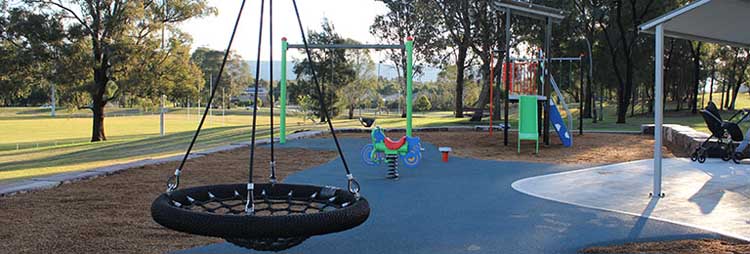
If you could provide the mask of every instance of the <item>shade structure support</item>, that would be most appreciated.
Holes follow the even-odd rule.
[[[653,192],[649,195],[655,198],[663,197],[664,195],[661,188],[662,182],[662,158],[663,124],[663,116],[664,106],[663,102],[664,90],[663,78],[664,42],[664,33],[663,24],[656,25],[655,42],[655,96],[654,101],[655,105],[654,114],[654,120],[655,124],[654,129],[654,165],[653,188]]]

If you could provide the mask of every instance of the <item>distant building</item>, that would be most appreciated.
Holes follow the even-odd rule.
[[[240,95],[233,98],[232,97],[232,102],[239,103],[252,102],[255,95],[255,89],[254,87],[250,87],[245,89],[244,90]],[[268,91],[266,88],[260,87],[258,90],[258,97],[263,103],[263,105],[268,105],[269,102]]]

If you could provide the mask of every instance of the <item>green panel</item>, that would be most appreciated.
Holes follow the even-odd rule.
[[[539,135],[538,132],[538,105],[537,96],[520,96],[519,101],[519,139],[528,140],[538,140]]]

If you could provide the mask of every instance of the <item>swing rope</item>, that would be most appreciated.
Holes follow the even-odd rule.
[[[269,182],[273,184],[277,183],[276,172],[276,164],[274,144],[274,107],[275,103],[274,96],[274,87],[273,64],[270,64],[269,67],[269,91],[270,105],[270,133],[270,171]],[[274,40],[273,35],[273,0],[269,0],[269,62],[273,63],[273,44]]]
[[[307,59],[310,65],[312,78],[317,88],[319,95],[319,102],[321,109],[321,111],[328,124],[329,129],[334,140],[338,153],[340,157],[346,173],[348,184],[348,190],[358,198],[359,198],[360,185],[356,180],[351,173],[341,147],[335,131],[324,99],[325,95],[315,70],[315,65],[313,61],[311,52],[300,16],[296,0],[292,0],[295,12],[302,38]]]
[[[217,76],[211,91],[210,96],[198,126],[187,149],[183,158],[180,163],[179,167],[175,171],[173,175],[168,178],[167,183],[167,192],[172,192],[178,188],[180,183],[179,179],[181,172],[184,167],[186,162],[188,159],[205,122],[207,116],[211,107],[212,102],[220,83],[222,76],[237,30],[246,1],[247,0],[243,0],[240,7],[227,47],[224,53],[223,59]]]
[[[250,160],[248,172],[247,193],[247,202],[245,208],[245,212],[248,214],[253,214],[255,210],[254,207],[254,199],[253,192],[254,188],[253,177],[254,166],[256,134],[256,128],[258,104],[258,97],[260,69],[260,62],[261,58],[260,54],[262,49],[263,21],[264,15],[265,0],[261,0],[260,15],[258,38],[256,65],[256,72],[254,83],[254,97],[252,119],[250,154]]]

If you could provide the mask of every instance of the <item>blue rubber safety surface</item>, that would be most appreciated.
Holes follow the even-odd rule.
[[[527,253],[575,253],[586,246],[652,240],[669,240],[702,237],[717,238],[716,234],[683,226],[626,215],[584,208],[531,197],[513,190],[510,183],[523,178],[575,169],[585,166],[575,167],[535,163],[490,161],[451,157],[448,163],[441,162],[439,153],[434,145],[426,144],[422,164],[415,169],[400,168],[401,179],[397,181],[385,179],[386,167],[365,167],[360,158],[360,149],[369,139],[343,138],[341,143],[352,172],[361,184],[363,196],[368,199],[372,209],[370,218],[362,225],[349,231],[314,237],[282,253]],[[337,159],[329,163],[291,175],[284,182],[305,183],[346,187],[346,179],[341,160]],[[226,243],[220,243],[174,252],[181,254],[214,253],[218,254],[257,253]],[[331,150],[336,149],[331,138],[292,141],[279,147],[296,147]]]

